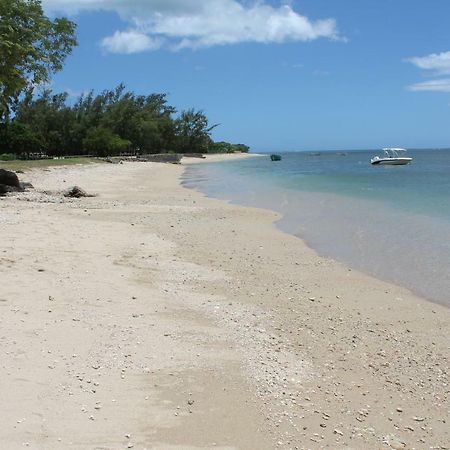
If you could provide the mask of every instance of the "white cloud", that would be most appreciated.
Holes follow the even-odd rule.
[[[313,71],[313,75],[320,76],[325,76],[330,75],[330,72],[326,70],[317,69]]]
[[[62,91],[68,94],[69,98],[77,98],[81,96],[82,95],[88,95],[90,91],[88,90],[75,90],[70,88],[66,88]]]
[[[161,47],[162,41],[158,39],[154,39],[143,33],[133,30],[127,31],[116,31],[112,36],[106,37],[101,41],[101,46],[107,51],[114,53],[120,53],[127,54],[136,53],[148,50],[154,50]]]
[[[406,60],[407,61],[435,76],[440,75],[450,74],[450,51],[445,52],[435,53],[421,57],[413,57]],[[426,91],[443,92],[450,93],[450,78],[441,78],[418,83],[408,86],[408,89],[412,91]]]
[[[427,81],[418,83],[408,86],[408,89],[412,91],[425,91],[446,92],[450,92],[450,79],[448,78],[446,79],[440,79]]]
[[[48,11],[74,14],[86,10],[97,10],[114,11],[132,27],[127,31],[118,31],[103,40],[103,47],[109,51],[121,53],[130,53],[155,49],[163,45],[174,50],[185,48],[203,48],[218,45],[228,45],[246,42],[263,43],[304,42],[320,38],[341,39],[334,19],[323,19],[314,21],[300,14],[287,4],[277,7],[271,6],[263,0],[248,1],[228,0],[71,0],[44,0],[43,4]]]
[[[430,70],[437,73],[442,74],[450,74],[450,51],[446,51],[448,52],[436,53],[421,57],[415,57],[407,59],[408,62],[410,62],[420,68],[426,70]]]

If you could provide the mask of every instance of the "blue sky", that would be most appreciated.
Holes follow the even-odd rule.
[[[450,147],[450,0],[307,0],[287,1],[189,0],[42,0],[47,13],[68,15],[77,22],[79,45],[68,59],[64,70],[53,77],[54,90],[66,90],[75,95],[86,90],[112,88],[121,82],[139,93],[165,92],[169,94],[169,102],[180,110],[192,107],[203,110],[213,123],[221,123],[213,134],[214,139],[249,144],[254,151],[380,148],[388,146],[415,147]]]

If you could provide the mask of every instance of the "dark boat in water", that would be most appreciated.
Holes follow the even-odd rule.
[[[273,154],[270,157],[272,162],[273,161],[281,161],[282,158],[281,155]]]

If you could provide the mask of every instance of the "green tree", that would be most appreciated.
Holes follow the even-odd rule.
[[[44,15],[40,0],[0,0],[0,122],[7,123],[10,117],[11,107],[16,99],[24,90],[49,81],[51,73],[61,70],[64,60],[76,44],[75,32],[76,24],[64,18],[50,19]]]
[[[180,117],[175,120],[175,132],[177,139],[177,151],[181,153],[206,153],[208,150],[212,142],[210,135],[212,130],[219,125],[209,126],[208,119],[202,111],[195,111],[194,109],[190,109],[181,113]]]
[[[138,95],[121,85],[112,90],[106,90],[96,95],[93,91],[81,95],[75,103],[68,102],[68,93],[53,93],[50,89],[42,90],[36,96],[30,88],[23,93],[15,106],[14,113],[10,123],[10,128],[15,127],[14,148],[19,150],[25,158],[27,151],[36,153],[38,149],[50,156],[56,156],[90,154],[97,156],[116,155],[126,151],[140,154],[173,152],[192,153],[248,151],[248,147],[241,144],[232,144],[225,142],[214,143],[209,135],[215,126],[209,126],[207,117],[200,111],[190,110],[182,112],[180,116],[175,118],[176,109],[168,104],[166,94]],[[8,146],[4,131],[0,128],[0,153],[8,153],[11,149],[11,141]]]
[[[130,141],[123,139],[108,129],[99,127],[89,129],[86,137],[83,141],[83,147],[91,154],[99,156],[114,156],[129,149],[131,144]]]
[[[60,156],[68,151],[75,150],[80,148],[75,141],[73,134],[75,115],[74,111],[66,105],[67,98],[67,94],[54,94],[49,90],[45,90],[37,97],[33,96],[31,91],[27,91],[17,106],[13,123],[19,122],[28,124],[34,132],[40,135],[44,140],[47,153],[52,156]]]
[[[122,84],[114,91],[106,91],[104,94],[109,100],[106,105],[104,114],[100,121],[101,126],[110,129],[116,134],[128,140],[132,143],[132,149],[139,153],[155,153],[167,151],[170,147],[173,134],[173,120],[171,116],[175,111],[175,108],[167,105],[166,94],[152,94],[147,96],[137,95],[131,92],[125,92]]]
[[[221,141],[219,142],[213,142],[210,146],[208,150],[208,153],[246,153],[248,152],[250,148],[244,144],[232,144],[227,142]]]
[[[232,153],[233,149],[232,144],[228,143],[228,142],[221,141],[219,142],[212,142],[208,150],[208,153]]]
[[[9,128],[9,151],[10,151],[22,158],[28,158],[31,153],[39,153],[46,150],[44,142],[40,135],[32,130],[29,125],[13,122]]]

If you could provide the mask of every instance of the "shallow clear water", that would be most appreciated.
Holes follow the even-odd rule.
[[[409,288],[431,300],[450,306],[450,150],[420,150],[408,152],[414,162],[407,166],[370,166],[369,161],[374,152],[322,152],[319,156],[308,153],[285,153],[281,162],[271,162],[268,156],[228,162],[190,166],[184,174],[184,184],[212,196],[241,204],[268,208],[282,213],[283,217],[278,224],[283,230],[301,237],[320,254],[340,260],[351,266]]]

